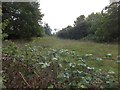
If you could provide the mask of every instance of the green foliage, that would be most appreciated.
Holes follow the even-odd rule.
[[[45,34],[48,35],[52,35],[51,32],[52,30],[48,24],[49,23],[45,23],[44,27],[45,31]]]
[[[2,31],[1,36],[2,34],[2,40],[3,40],[8,37],[8,34],[3,32],[7,26],[9,22],[8,20],[4,20],[1,24],[1,29],[2,27],[1,33]]]
[[[8,20],[9,22],[8,24],[3,31],[3,33],[6,33],[7,34],[9,39],[14,38],[29,38],[33,36],[42,36],[43,32],[43,30],[41,26],[38,24],[41,22],[43,15],[40,11],[38,2],[3,2],[2,5],[2,23],[4,20]]]
[[[87,24],[88,36],[84,38],[91,40],[96,40],[97,42],[97,38],[100,36],[98,34],[102,27],[102,22],[103,24],[102,20],[103,18],[102,14],[98,13],[95,14],[93,13],[89,15],[86,19]]]
[[[8,88],[13,88],[20,87],[25,88],[23,87],[30,88],[28,87],[35,88],[109,88],[107,87],[113,88],[117,88],[119,84],[118,83],[117,78],[115,73],[107,72],[105,72],[100,69],[95,68],[88,65],[87,62],[92,59],[93,55],[94,54],[85,54],[83,57],[78,54],[77,54],[75,50],[61,49],[53,49],[51,48],[47,49],[40,46],[34,46],[33,42],[30,43],[21,48],[17,48],[15,44],[11,42],[7,47],[3,47],[3,57],[2,59],[4,63],[3,64],[3,70],[5,78],[4,79],[4,85]],[[104,61],[100,58],[97,58],[98,64],[101,64],[101,61]],[[109,54],[107,54],[107,57],[113,57]],[[24,81],[22,76],[24,76]],[[15,81],[11,83],[10,84],[11,81]],[[19,78],[19,81],[16,79]],[[9,72],[10,70],[11,72],[11,73]],[[11,76],[12,74],[12,78]],[[26,79],[26,83],[25,81]],[[31,82],[32,80],[32,84]]]
[[[0,40],[2,40],[6,38],[7,38],[8,35],[7,34],[2,32],[8,24],[9,23],[7,19],[2,22],[2,6],[0,1]]]
[[[119,37],[119,31],[118,33],[119,28],[118,30],[120,23],[119,25],[119,20],[118,16],[120,16],[120,12],[119,11],[120,7],[120,3],[119,2],[115,2],[117,3],[114,3],[110,5],[104,9],[103,9],[101,13],[91,13],[86,19],[84,15],[79,16],[76,20],[75,22],[74,20],[74,26],[69,28],[69,25],[68,27],[63,29],[57,33],[57,36],[61,38],[74,39],[92,40],[94,41],[101,42],[117,42]]]
[[[106,7],[106,12],[103,14],[104,16],[103,20],[104,19],[103,27],[101,31],[101,32],[105,32],[101,34],[103,34],[104,35],[100,35],[104,37],[103,40],[109,42],[114,41],[118,41],[119,31],[118,33],[119,28],[118,30],[119,25],[118,18],[119,20],[118,15],[119,17],[119,12],[120,6],[119,8],[120,3],[118,2],[111,4],[110,6]]]
[[[72,39],[77,39],[75,40],[80,39],[86,36],[87,36],[87,30],[86,26],[87,26],[85,19],[85,17],[86,16],[83,15],[79,16],[76,20],[75,22],[74,20],[74,27],[68,26],[67,27],[62,29],[62,30],[57,33],[57,36],[61,38]]]

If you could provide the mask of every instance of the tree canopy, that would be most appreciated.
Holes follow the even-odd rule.
[[[4,20],[8,20],[9,22],[7,26],[3,32],[8,34],[8,38],[10,39],[17,38],[29,38],[35,36],[42,36],[43,32],[43,30],[39,23],[41,22],[43,15],[44,14],[41,14],[39,7],[39,3],[37,2],[3,2],[2,5],[2,23]]]
[[[70,26],[66,26],[68,27],[62,29],[62,30],[57,33],[58,37],[69,39],[77,39],[75,40],[80,39],[86,36],[87,34],[86,22],[85,17],[84,15],[80,15],[74,22],[74,27]]]
[[[64,28],[57,33],[57,36],[61,38],[76,39],[82,39],[93,40],[99,42],[116,42],[118,41],[119,33],[118,29],[120,24],[118,16],[120,16],[120,2],[115,2],[108,6],[103,9],[101,13],[92,13],[86,17],[83,15],[79,15],[81,16],[77,17],[76,21],[74,21],[74,26],[69,28],[69,27]]]
[[[52,32],[52,30],[48,24],[49,23],[45,23],[44,26],[45,34],[48,35],[52,35],[51,30]]]

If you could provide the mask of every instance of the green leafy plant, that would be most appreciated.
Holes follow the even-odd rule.
[[[65,49],[51,49],[51,48],[44,51],[46,49],[39,46],[33,46],[32,44],[28,44],[26,45],[22,48],[18,48],[15,44],[11,42],[8,46],[3,48],[3,55],[2,59],[4,63],[3,64],[3,69],[5,78],[4,79],[4,85],[7,87],[19,87],[38,88],[99,88],[118,87],[118,81],[117,81],[115,73],[110,73],[113,71],[108,72],[104,72],[100,69],[98,69],[94,67],[89,66],[87,63],[87,61],[89,61],[93,55],[91,54],[86,54],[83,58],[74,51],[72,51]],[[104,60],[101,58],[97,58],[96,61],[98,61],[98,65],[99,64]],[[19,79],[19,84],[17,79],[17,78]],[[11,83],[10,81],[15,81]],[[10,77],[12,76],[13,78]]]

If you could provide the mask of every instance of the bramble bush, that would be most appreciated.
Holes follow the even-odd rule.
[[[90,67],[86,62],[94,55],[90,54],[86,54],[83,58],[79,55],[73,50],[74,51],[70,51],[67,49],[54,49],[50,48],[46,50],[43,47],[39,46],[33,46],[32,44],[28,44],[21,48],[18,48],[12,41],[8,46],[4,47],[3,48],[3,53],[2,57],[3,65],[3,78],[4,76],[3,84],[8,88],[118,88],[120,87],[115,72],[105,72],[100,69],[94,68],[96,67]],[[102,61],[100,58],[96,58],[99,62],[98,63]]]

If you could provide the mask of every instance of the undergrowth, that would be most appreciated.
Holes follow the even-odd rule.
[[[93,55],[91,54],[87,54],[83,56],[81,56],[74,51],[75,50],[61,49],[47,48],[47,50],[44,48],[40,46],[34,46],[32,43],[28,44],[21,48],[17,47],[12,41],[8,46],[4,47],[2,53],[3,53],[2,57],[3,65],[3,83],[6,88],[119,88],[120,86],[115,72],[111,71],[109,72],[105,72],[99,68],[93,67],[88,65],[87,62],[88,60],[92,59]],[[97,58],[93,58],[98,61],[99,65],[102,61],[102,60],[103,59],[95,57]],[[112,56],[110,54],[105,57],[111,58],[110,57]]]

